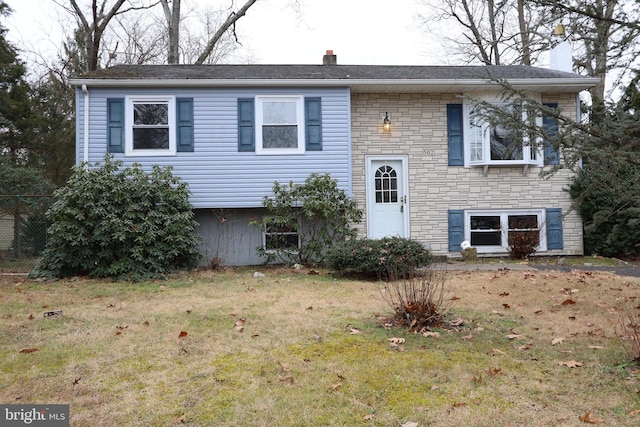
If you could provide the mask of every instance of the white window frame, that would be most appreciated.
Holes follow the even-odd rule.
[[[499,216],[501,227],[501,245],[497,246],[480,245],[475,247],[478,253],[505,253],[509,252],[508,235],[508,217],[518,215],[536,215],[538,222],[539,244],[536,248],[536,252],[543,252],[547,250],[546,228],[546,209],[508,209],[490,210],[464,210],[465,219],[464,229],[465,231],[465,240],[471,242],[471,216]]]
[[[262,96],[256,96],[255,100],[256,110],[255,116],[256,140],[256,154],[261,155],[304,154],[306,149],[305,134],[305,119],[304,96],[300,95],[266,95]],[[298,145],[294,148],[263,148],[263,138],[264,110],[263,106],[265,102],[275,102],[273,101],[288,102],[296,102],[296,118]]]
[[[264,226],[262,232],[262,247],[266,253],[275,253],[277,249],[267,249],[267,235],[270,234],[278,235],[276,234],[287,235],[297,235],[298,241],[297,250],[292,250],[284,249],[282,250],[287,250],[291,253],[298,253],[300,246],[300,231],[295,232],[275,233],[268,233],[266,227],[266,221],[269,219],[274,218],[274,216],[263,216],[262,221]]]
[[[130,156],[175,156],[177,151],[176,122],[176,104],[174,96],[144,95],[133,95],[125,97],[125,155]],[[133,144],[134,105],[139,103],[166,103],[168,107],[169,145],[169,149],[134,149]]]
[[[516,160],[491,160],[490,125],[483,121],[479,127],[471,126],[471,119],[473,107],[472,102],[464,100],[463,116],[464,124],[463,128],[464,136],[464,157],[465,167],[484,166],[504,166],[523,165],[544,166],[544,150],[541,138],[530,144],[526,134],[523,135],[523,158]],[[472,154],[473,143],[479,136],[481,139],[480,158],[473,158]],[[497,106],[508,105],[493,96],[484,95],[479,98]],[[537,126],[542,126],[542,116],[537,116],[535,120]],[[522,117],[523,123],[527,118],[527,113],[525,108],[522,113]],[[477,148],[473,152],[478,153]]]

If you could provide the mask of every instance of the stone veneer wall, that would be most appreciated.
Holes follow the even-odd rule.
[[[583,239],[582,222],[576,212],[570,212],[571,200],[563,188],[567,186],[570,171],[562,170],[547,180],[539,177],[540,167],[530,167],[528,176],[523,176],[523,166],[509,167],[490,167],[488,176],[483,176],[483,168],[448,167],[446,115],[446,103],[462,103],[460,94],[352,94],[352,149],[353,195],[362,209],[366,211],[365,155],[404,155],[408,156],[410,237],[429,245],[435,255],[460,255],[448,253],[448,209],[539,208],[561,208],[565,216],[563,225],[564,249],[544,252],[548,255],[579,255],[583,253]],[[567,115],[576,117],[576,94],[558,94],[557,96],[543,95],[543,102],[557,102]],[[392,120],[392,129],[389,134],[382,131],[382,122],[386,111]],[[360,228],[361,235],[366,235],[366,213]]]

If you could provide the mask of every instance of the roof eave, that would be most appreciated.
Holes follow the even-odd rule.
[[[488,85],[498,86],[497,82],[486,79],[357,79],[176,79],[172,78],[166,79],[159,78],[147,79],[118,79],[78,78],[70,80],[71,85],[103,88],[114,87],[122,88],[177,87],[181,88],[206,87],[349,87],[354,91],[364,92],[374,90],[378,92],[396,92],[402,89],[410,88],[416,92],[437,92],[447,88],[451,89],[478,90],[486,89]],[[513,87],[535,90],[559,89],[580,91],[594,86],[600,79],[588,77],[577,77],[575,78],[550,78],[514,79],[508,80]]]

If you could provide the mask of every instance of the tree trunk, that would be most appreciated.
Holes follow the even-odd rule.
[[[489,20],[491,35],[491,48],[494,65],[500,65],[500,55],[498,39],[496,29],[496,16],[494,0],[488,0],[487,4],[488,8]]]
[[[522,61],[521,61],[523,65],[531,65],[531,49],[530,45],[529,34],[527,30],[527,23],[525,19],[524,6],[524,0],[517,0],[518,14],[519,28],[520,32],[522,47]]]
[[[162,6],[166,17],[169,39],[167,63],[170,64],[179,64],[179,48],[180,36],[179,38],[180,30],[180,14],[181,0],[173,0],[171,10],[169,7],[168,0],[159,0]]]

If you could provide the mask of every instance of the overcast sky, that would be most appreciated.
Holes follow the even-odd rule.
[[[286,0],[259,0],[238,23],[238,32],[244,51],[259,63],[296,63],[311,64],[320,63],[326,50],[332,49],[338,57],[338,64],[366,64],[431,65],[444,63],[443,58],[437,56],[439,48],[433,40],[429,41],[424,31],[418,28],[416,0],[303,0],[302,16],[296,16],[291,9],[284,7]],[[14,12],[6,23],[9,39],[22,49],[40,52],[55,52],[62,41],[62,27],[69,27],[74,25],[69,16],[50,0],[6,0]],[[207,4],[212,2],[205,0],[189,0]],[[89,4],[89,0],[79,0],[80,4]]]

